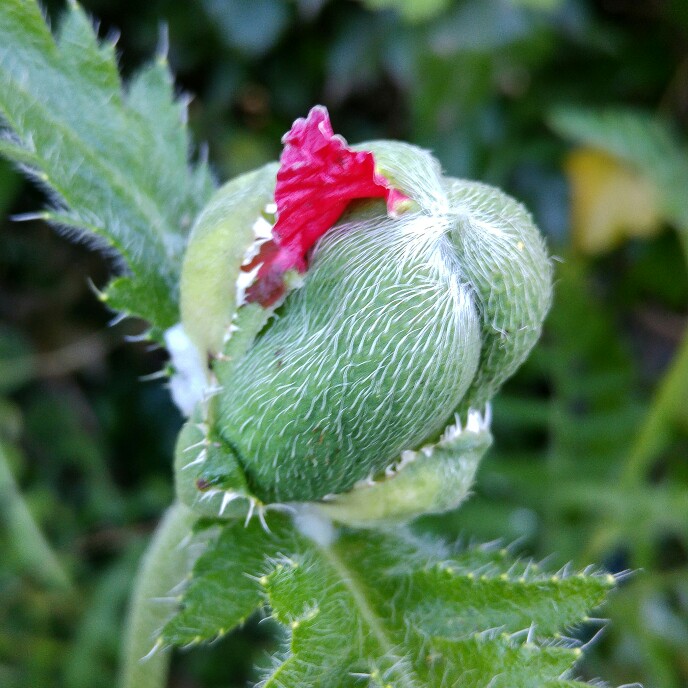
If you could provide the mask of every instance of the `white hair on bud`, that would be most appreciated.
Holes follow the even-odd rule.
[[[231,442],[261,499],[288,502],[314,499],[348,489],[358,481],[382,471],[405,450],[418,448],[438,436],[454,413],[482,407],[525,358],[538,337],[551,297],[551,268],[541,237],[524,207],[496,189],[479,183],[443,178],[439,163],[427,152],[397,142],[372,142],[355,148],[374,152],[377,167],[393,186],[412,199],[399,216],[388,217],[380,201],[356,204],[316,245],[303,287],[291,293],[278,314],[258,337],[239,365],[217,363],[216,372],[225,392],[220,397],[218,422],[226,441]],[[486,421],[474,411],[465,415],[466,430],[475,431]]]
[[[452,212],[458,222],[453,232],[454,243],[458,247],[465,275],[472,284],[483,324],[483,346],[480,368],[469,403],[480,407],[494,395],[504,381],[510,377],[525,359],[540,335],[543,320],[551,302],[551,279],[552,271],[543,240],[524,206],[500,191],[481,183],[463,180],[447,179],[445,185],[453,206]]]
[[[443,218],[412,211],[393,221],[377,213],[368,219],[341,223],[322,238],[314,255],[307,285],[289,298],[289,327],[277,321],[239,366],[228,386],[238,392],[221,410],[225,427],[233,428],[244,457],[262,457],[281,473],[275,489],[280,499],[289,500],[291,495],[283,487],[302,477],[303,457],[326,439],[339,455],[358,462],[355,471],[342,472],[342,464],[329,461],[326,447],[317,480],[326,475],[342,485],[351,484],[384,456],[386,464],[406,448],[417,446],[431,433],[440,432],[475,377],[480,347],[478,315],[448,236],[450,226]],[[281,350],[289,354],[281,361]]]

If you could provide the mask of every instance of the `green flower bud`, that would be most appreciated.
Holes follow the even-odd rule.
[[[477,414],[525,358],[538,337],[551,297],[551,267],[541,238],[525,208],[495,188],[477,183],[443,177],[436,159],[416,147],[394,142],[373,142],[358,148],[372,151],[383,175],[414,202],[400,217],[388,217],[384,202],[355,202],[337,224],[317,243],[302,285],[291,292],[272,317],[256,303],[234,310],[233,292],[221,278],[223,271],[235,281],[239,262],[250,243],[247,220],[259,214],[255,206],[265,202],[264,173],[254,173],[261,182],[252,194],[246,177],[220,191],[193,234],[181,284],[185,330],[204,353],[215,354],[211,376],[219,391],[204,405],[204,418],[180,445],[180,456],[198,443],[214,448],[197,461],[179,458],[179,475],[189,465],[199,492],[210,489],[208,503],[234,493],[238,468],[245,493],[266,504],[323,500],[325,513],[347,522],[382,521],[455,506],[465,496],[480,458],[491,441],[484,417]],[[232,256],[232,265],[201,266],[204,254]],[[181,492],[198,505],[202,500],[183,478]],[[243,207],[251,207],[250,218],[240,214]]]

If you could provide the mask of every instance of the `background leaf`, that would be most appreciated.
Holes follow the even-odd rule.
[[[363,0],[363,3],[370,9],[376,10],[385,9],[395,9],[399,11],[403,17],[411,21],[417,21],[427,19],[439,13],[450,4],[450,0]]]

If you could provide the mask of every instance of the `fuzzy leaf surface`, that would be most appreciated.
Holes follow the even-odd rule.
[[[254,611],[265,607],[285,629],[285,644],[262,683],[267,688],[310,685],[345,686],[444,686],[517,688],[536,685],[573,686],[571,672],[581,652],[571,641],[563,642],[558,632],[584,622],[589,611],[598,606],[614,583],[612,577],[591,573],[544,573],[534,564],[513,559],[506,551],[482,546],[456,550],[436,541],[416,538],[406,531],[342,530],[330,544],[318,544],[295,529],[288,518],[270,513],[267,520],[271,532],[263,530],[256,519],[246,527],[238,520],[222,527],[219,535],[199,559],[178,612],[165,627],[161,638],[166,644],[183,645],[215,639],[240,624]]]
[[[0,142],[0,152],[49,190],[55,211],[44,214],[46,220],[114,252],[123,261],[127,274],[119,278],[110,295],[106,289],[104,298],[112,308],[144,318],[158,328],[166,328],[178,320],[178,287],[180,266],[188,232],[198,212],[212,192],[212,181],[206,165],[189,166],[189,141],[186,125],[186,104],[175,97],[172,77],[163,55],[143,69],[124,87],[119,76],[113,40],[99,41],[89,18],[75,2],[71,2],[53,37],[35,0],[4,0],[0,5],[0,120],[4,130]]]

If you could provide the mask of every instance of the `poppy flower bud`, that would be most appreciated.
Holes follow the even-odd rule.
[[[333,517],[351,523],[407,517],[453,507],[465,496],[480,458],[490,442],[486,404],[527,355],[539,335],[551,296],[551,266],[539,233],[524,207],[498,190],[479,183],[443,177],[438,163],[429,153],[403,143],[379,141],[346,150],[373,153],[377,178],[394,190],[398,211],[390,213],[390,195],[349,202],[342,217],[321,236],[307,254],[307,270],[298,265],[284,276],[300,274],[300,285],[268,309],[256,302],[243,305],[213,269],[189,263],[202,257],[201,245],[221,247],[235,263],[224,272],[235,280],[239,272],[236,256],[245,253],[247,238],[227,249],[240,233],[216,229],[229,221],[217,208],[253,208],[270,195],[263,186],[275,169],[254,173],[255,189],[244,179],[218,198],[191,243],[181,292],[185,328],[198,347],[213,357],[211,377],[216,393],[192,424],[209,438],[205,445],[222,446],[222,458],[179,461],[191,466],[196,488],[226,505],[237,468],[243,475],[247,491],[262,503],[319,502]],[[188,430],[180,454],[200,439]],[[183,490],[190,502],[203,500],[191,494],[188,479]],[[202,289],[212,291],[214,283],[224,292],[201,297]],[[223,474],[224,461],[234,465]]]

